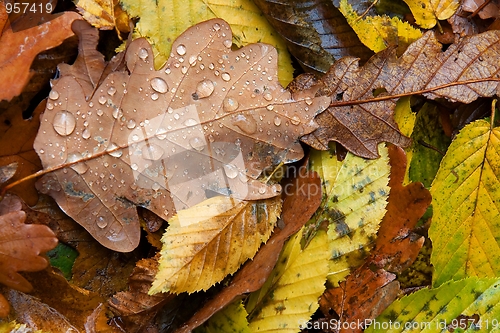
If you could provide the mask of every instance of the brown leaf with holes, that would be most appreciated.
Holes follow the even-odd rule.
[[[328,142],[333,140],[339,142],[350,151],[365,158],[374,158],[378,157],[377,144],[383,141],[406,147],[411,141],[402,135],[392,117],[398,96],[411,94],[421,94],[430,99],[444,98],[453,101],[469,103],[478,98],[498,94],[498,82],[500,75],[498,56],[500,52],[500,31],[489,31],[482,34],[464,38],[459,43],[453,44],[444,51],[432,32],[428,32],[410,46],[401,57],[397,58],[395,49],[387,49],[375,55],[363,67],[359,68],[357,59],[346,57],[336,62],[322,79],[324,86],[318,94],[331,95],[331,104],[328,110],[315,117],[320,127],[312,133],[303,137],[302,141],[317,149],[328,150]]]
[[[71,25],[72,22],[81,18],[77,13],[71,12],[67,12],[52,16],[53,15],[38,16],[28,15],[22,16],[16,21],[10,22],[5,5],[5,1],[0,2],[0,28],[2,28],[0,38],[0,45],[2,45],[2,51],[0,54],[0,77],[2,77],[2,81],[0,85],[0,101],[5,100],[9,101],[15,96],[20,94],[27,83],[31,75],[30,70],[30,65],[37,54],[61,44],[65,39],[72,36]],[[26,24],[33,26],[25,28]],[[37,23],[35,26],[33,22]]]
[[[140,237],[136,206],[144,207],[166,220],[176,211],[190,207],[216,194],[231,195],[240,199],[262,199],[279,195],[280,187],[263,184],[257,180],[264,169],[302,159],[303,153],[298,137],[315,130],[314,116],[328,105],[328,97],[314,98],[314,89],[302,92],[301,98],[293,99],[290,92],[282,88],[277,79],[277,51],[266,44],[249,45],[236,51],[231,50],[231,30],[226,22],[216,19],[191,27],[174,42],[172,55],[165,66],[156,72],[153,67],[153,52],[145,39],[132,41],[124,56],[126,67],[119,67],[120,61],[112,60],[116,70],[106,75],[98,74],[106,71],[103,61],[89,62],[81,52],[76,63],[84,63],[88,69],[83,78],[63,73],[52,89],[34,146],[46,170],[56,170],[38,182],[39,191],[53,196],[64,211],[83,226],[103,245],[113,250],[127,252],[137,247]]]
[[[48,264],[47,260],[39,255],[42,253],[52,249],[56,246],[58,241],[53,232],[46,226],[33,224],[29,225],[24,224],[26,217],[26,213],[20,210],[21,204],[19,199],[12,197],[8,197],[0,202],[0,283],[12,288],[25,292],[29,292],[32,288],[31,284],[17,272],[22,271],[36,271],[44,269]]]
[[[321,180],[315,172],[306,172],[304,168],[300,168],[298,172],[283,185],[284,196],[282,220],[284,227],[277,229],[268,241],[259,251],[252,260],[247,262],[235,275],[230,284],[220,292],[217,296],[206,303],[192,318],[176,331],[176,333],[189,332],[201,325],[213,315],[225,307],[239,296],[260,289],[265,282],[275,265],[284,243],[289,236],[295,233],[309,220],[321,203]]]
[[[379,229],[375,248],[366,262],[352,273],[336,288],[328,289],[323,295],[320,302],[321,310],[327,319],[331,319],[330,309],[334,310],[340,318],[340,322],[361,322],[374,319],[389,305],[396,299],[400,290],[395,273],[400,273],[414,262],[424,242],[424,238],[412,232],[417,222],[423,215],[431,202],[430,192],[418,181],[405,186],[402,185],[406,168],[406,155],[400,147],[390,146],[389,151],[391,170],[389,185],[391,189],[388,200],[387,211],[382,221]],[[357,330],[341,330],[341,332],[362,332],[361,327]]]

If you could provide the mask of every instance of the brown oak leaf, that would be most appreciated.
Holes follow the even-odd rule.
[[[294,99],[289,91],[282,88],[277,79],[277,51],[266,44],[249,45],[236,51],[231,50],[231,31],[226,21],[215,19],[191,27],[174,42],[173,51],[166,65],[158,71],[153,69],[153,52],[145,39],[134,40],[123,55],[126,67],[120,66],[120,58],[111,61],[107,66],[93,54],[88,61],[81,52],[77,61],[88,68],[86,75],[76,77],[66,73],[75,72],[66,68],[52,89],[34,146],[45,169],[55,171],[41,179],[38,185],[39,191],[52,195],[66,213],[87,229],[101,244],[116,251],[127,252],[136,248],[140,237],[136,206],[142,206],[166,220],[177,210],[190,207],[216,194],[230,195],[242,199],[270,198],[280,193],[280,186],[261,183],[257,179],[265,169],[302,158],[303,152],[298,137],[315,130],[314,116],[326,108],[329,101],[327,97],[314,97],[315,88],[301,93],[300,98]],[[116,70],[103,76],[111,65]]]
[[[71,29],[71,22],[81,19],[81,16],[73,12],[65,12],[61,14],[57,14],[48,18],[43,18],[37,25],[24,29],[19,29],[27,22],[32,24],[34,18],[27,15],[20,17],[17,22],[10,22],[4,2],[0,2],[0,45],[2,45],[2,51],[0,54],[0,77],[2,77],[2,81],[0,85],[0,101],[5,100],[9,101],[14,97],[20,94],[32,75],[30,72],[30,65],[38,53],[49,49],[59,45],[67,38],[73,36]],[[12,25],[16,25],[17,29],[13,31]],[[26,22],[19,22],[21,20]]]

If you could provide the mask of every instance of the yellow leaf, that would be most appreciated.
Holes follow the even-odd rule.
[[[434,267],[433,284],[438,286],[449,280],[456,280],[471,276],[484,277],[493,277],[500,276],[500,143],[500,127],[492,129],[487,121],[479,120],[464,127],[449,147],[431,187],[433,211],[433,218],[429,233],[433,246],[431,261]]]
[[[155,57],[155,67],[160,68],[166,61],[170,54],[172,43],[181,33],[194,24],[213,18],[221,18],[229,23],[233,32],[233,44],[239,47],[258,42],[270,44],[276,47],[279,55],[278,64],[278,74],[280,83],[285,87],[293,78],[293,68],[291,64],[291,59],[284,42],[278,35],[254,3],[250,0],[193,0],[187,1],[165,0],[120,0],[124,7],[131,16],[140,18],[136,25],[135,37],[146,37],[153,46]]]
[[[95,27],[104,30],[110,30],[116,28],[120,31],[129,32],[128,23],[128,17],[121,9],[117,0],[78,0],[76,3],[78,10],[85,20]]]
[[[380,144],[379,149],[381,157],[375,160],[367,160],[349,153],[343,161],[338,161],[333,151],[314,151],[311,155],[311,169],[317,172],[322,180],[323,200],[321,206],[310,221],[319,228],[324,222],[328,223],[328,235],[331,255],[329,280],[332,284],[336,285],[348,275],[351,269],[359,265],[373,243],[381,221],[385,213],[389,191],[388,185],[390,170],[388,163],[388,151],[384,144]]]
[[[455,13],[458,8],[460,4],[460,0],[404,0],[408,5],[415,19],[417,24],[421,27],[425,29],[429,29],[434,27],[439,20],[445,20],[451,17]]]
[[[328,256],[327,234],[321,230],[305,249],[301,249],[302,228],[299,232],[290,238],[284,246],[277,263],[266,282],[260,290],[250,294],[246,308],[249,314],[249,325],[252,332],[263,332],[267,331],[282,332],[300,332],[300,324],[305,324],[318,307],[318,300],[325,288],[324,284],[328,270],[327,260]]]
[[[394,113],[394,119],[398,126],[401,133],[408,137],[412,135],[416,120],[416,115],[411,109],[410,100],[411,102],[411,96],[407,96],[399,99],[396,105]],[[410,183],[409,174],[410,163],[412,159],[413,155],[413,150],[411,146],[405,149],[407,159],[407,163],[405,175],[403,185],[406,185]]]
[[[169,227],[162,238],[163,246],[159,263],[159,271],[149,292],[151,294],[170,291],[176,293],[206,290],[229,274],[233,274],[245,260],[253,257],[262,243],[267,241],[273,229],[281,208],[281,199],[277,197],[265,200],[253,201],[243,201],[224,196],[218,196],[206,200],[188,209],[179,211],[175,217],[169,220]]]
[[[403,51],[409,44],[421,37],[422,32],[396,17],[391,18],[387,16],[368,16],[362,19],[346,0],[341,0],[339,9],[347,20],[349,24],[354,30],[362,43],[375,52],[379,52],[389,46],[397,46]]]
[[[203,325],[194,330],[194,333],[232,333],[236,332],[241,333],[249,333],[251,332],[248,326],[247,313],[243,305],[241,299],[230,304],[222,310],[216,313]]]

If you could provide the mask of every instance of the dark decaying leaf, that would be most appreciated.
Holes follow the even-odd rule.
[[[221,20],[211,20],[191,27],[174,42],[172,55],[165,66],[156,72],[153,67],[153,52],[145,39],[137,39],[130,44],[125,55],[126,67],[104,76],[102,62],[95,53],[82,52],[75,71],[84,65],[89,68],[82,77],[74,77],[68,68],[52,89],[34,146],[42,161],[44,168],[56,170],[38,183],[39,190],[54,197],[63,210],[83,226],[103,245],[116,251],[127,252],[136,248],[140,238],[136,206],[144,207],[166,220],[177,210],[192,206],[217,193],[244,199],[270,198],[279,194],[279,187],[266,185],[257,180],[262,171],[280,163],[288,163],[302,158],[303,152],[298,137],[315,130],[314,116],[327,107],[328,97],[314,97],[314,91],[304,92],[297,100],[279,85],[277,78],[277,51],[266,44],[249,45],[236,51],[231,50],[231,31],[228,24]],[[90,53],[90,60],[84,58]]]
[[[320,179],[315,172],[307,172],[301,168],[298,174],[283,186],[284,190],[283,214],[282,218],[284,225],[283,229],[277,228],[274,233],[265,245],[264,244],[254,258],[246,263],[235,275],[230,284],[226,287],[214,298],[209,301],[187,322],[175,332],[180,333],[190,332],[197,327],[201,325],[213,315],[233,301],[239,296],[257,290],[262,287],[275,265],[284,243],[287,238],[298,231],[309,219],[316,210],[321,201],[321,190],[318,191],[321,187]]]
[[[423,237],[415,234],[412,231],[419,219],[425,212],[431,201],[430,192],[420,183],[412,183],[406,186],[402,185],[406,168],[406,155],[402,149],[391,145],[389,151],[391,170],[391,175],[389,185],[391,189],[388,201],[387,210],[379,229],[375,248],[366,262],[352,273],[336,288],[326,290],[320,302],[321,310],[327,319],[332,318],[331,309],[335,311],[340,318],[340,322],[362,322],[376,318],[389,305],[395,300],[400,290],[395,273],[400,273],[414,262],[424,241]],[[344,328],[340,332],[362,332],[361,327],[357,327],[357,331]]]
[[[360,58],[364,64],[374,53],[362,44],[339,10],[328,0],[293,1],[289,0],[282,1],[254,0],[266,16],[268,20],[284,39],[290,52],[299,62],[306,72],[325,73],[335,61],[345,56],[354,56]]]
[[[305,136],[301,140],[317,149],[328,150],[328,142],[332,140],[339,142],[352,152],[366,158],[374,158],[378,156],[376,149],[378,143],[384,141],[393,143],[400,146],[408,146],[409,139],[400,134],[391,116],[396,103],[395,99],[369,102],[380,88],[385,92],[376,97],[382,98],[400,94],[421,94],[430,99],[444,98],[464,103],[469,103],[478,98],[498,94],[498,82],[500,75],[500,67],[496,59],[500,49],[500,31],[490,31],[482,34],[464,38],[458,44],[453,44],[444,52],[434,36],[433,32],[429,32],[412,44],[400,58],[396,58],[395,51],[391,49],[381,52],[369,60],[367,64],[360,68],[355,58],[344,58],[334,64],[322,80],[325,86],[322,93],[331,96],[332,100],[330,108],[315,118],[320,127],[312,133]],[[464,83],[471,80],[483,81],[474,83]]]

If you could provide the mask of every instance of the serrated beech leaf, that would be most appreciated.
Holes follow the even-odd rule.
[[[231,50],[231,30],[224,20],[214,19],[191,27],[174,42],[173,51],[166,65],[159,70],[154,70],[152,49],[145,39],[137,39],[130,44],[124,56],[126,67],[111,73],[97,81],[66,75],[59,78],[49,95],[49,99],[34,146],[46,169],[55,171],[40,180],[37,188],[53,197],[65,212],[83,226],[104,246],[117,251],[127,252],[136,248],[140,237],[136,206],[142,206],[166,220],[178,211],[192,206],[215,194],[229,195],[241,199],[260,199],[275,196],[280,192],[279,185],[268,186],[256,180],[265,168],[301,159],[304,154],[297,138],[315,129],[314,116],[328,105],[328,97],[314,97],[314,91],[306,91],[296,100],[278,84],[276,67],[277,51],[269,45],[254,44],[235,51]]]

